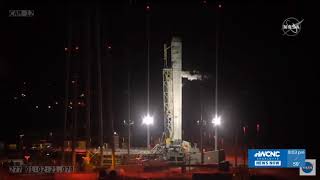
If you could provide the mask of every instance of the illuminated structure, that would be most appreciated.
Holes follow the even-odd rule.
[[[202,163],[202,156],[200,150],[196,147],[192,147],[189,142],[183,141],[182,134],[182,78],[185,78],[191,81],[194,80],[202,80],[204,76],[198,74],[194,71],[191,72],[182,70],[182,43],[181,39],[177,37],[173,37],[170,46],[164,45],[164,57],[163,80],[163,92],[164,114],[164,129],[165,141],[160,144],[156,145],[151,151],[152,154],[156,154],[160,156],[160,159],[166,160],[169,162],[186,164],[184,163],[193,164],[198,164]],[[219,158],[219,151],[215,150],[204,153],[204,159],[203,163],[208,164],[212,163],[216,163],[220,161],[225,158]],[[220,117],[216,117],[214,122],[216,126],[220,123]],[[171,53],[170,62],[168,59],[168,53],[167,53],[170,48]]]
[[[201,80],[201,75],[196,74],[192,74],[187,71],[182,71],[182,43],[181,39],[177,37],[173,37],[171,42],[171,46],[167,47],[164,43],[164,58],[163,81],[163,90],[164,112],[164,124],[165,134],[166,140],[173,141],[182,141],[182,78],[186,78],[189,80]],[[168,61],[167,50],[171,48],[171,62]]]
[[[149,114],[147,115],[143,118],[143,122],[141,122],[147,126],[147,148],[150,149],[150,125],[152,125],[154,121],[152,116],[150,116]]]

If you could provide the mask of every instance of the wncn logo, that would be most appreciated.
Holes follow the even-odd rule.
[[[280,151],[259,151],[253,155],[255,156],[253,157],[260,157],[258,158],[263,157],[280,157]]]
[[[248,154],[248,164],[250,168],[266,168],[271,167],[269,168],[281,167],[285,164],[282,163],[285,163],[282,150],[278,149],[249,149]]]

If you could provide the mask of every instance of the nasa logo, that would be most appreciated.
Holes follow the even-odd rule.
[[[304,20],[303,19],[300,21],[297,19],[293,17],[288,17],[290,18],[285,19],[283,23],[282,22],[282,27],[283,35],[292,36],[296,36],[301,30],[301,24]]]
[[[302,171],[306,173],[310,173],[313,169],[313,166],[310,162],[306,162],[304,167],[302,167]]]
[[[305,161],[305,165],[304,167],[300,167],[300,176],[315,176],[316,174],[316,160],[314,159],[306,159]]]

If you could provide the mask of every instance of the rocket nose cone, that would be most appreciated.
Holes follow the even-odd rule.
[[[181,38],[176,36],[174,37],[172,37],[172,42],[181,42]]]

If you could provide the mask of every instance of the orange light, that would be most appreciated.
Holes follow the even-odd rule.
[[[91,159],[90,157],[82,157],[85,162],[89,163]]]

